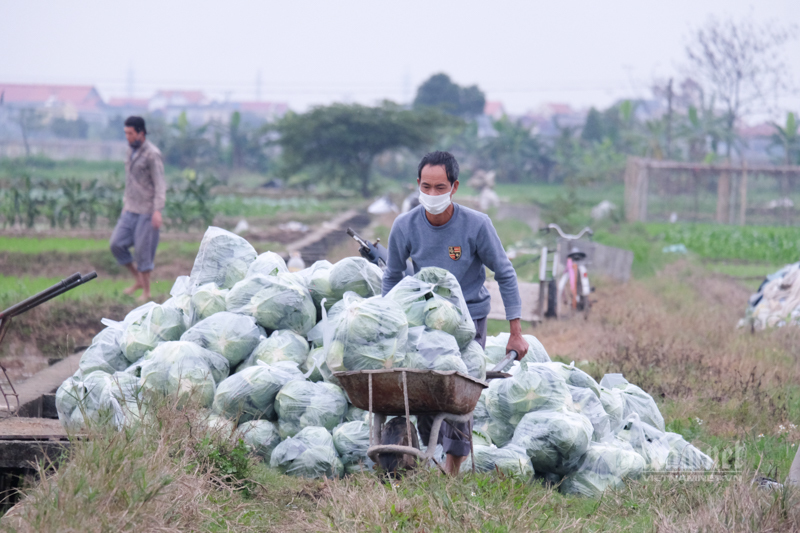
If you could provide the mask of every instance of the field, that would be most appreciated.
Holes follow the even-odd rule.
[[[92,434],[90,439],[76,441],[68,460],[26,490],[26,497],[0,525],[8,531],[88,530],[309,531],[475,531],[585,530],[654,531],[800,530],[800,518],[792,491],[760,491],[749,484],[756,474],[783,480],[800,441],[800,391],[796,353],[800,332],[784,328],[754,335],[735,327],[760,277],[798,259],[800,233],[795,229],[652,224],[627,225],[613,220],[597,225],[597,241],[634,250],[634,280],[623,286],[598,279],[597,302],[588,320],[552,321],[525,329],[539,338],[553,359],[577,365],[598,379],[608,372],[620,372],[655,397],[668,427],[735,470],[732,474],[694,480],[651,476],[595,500],[564,496],[548,487],[495,474],[467,475],[455,480],[424,470],[394,482],[362,474],[341,480],[305,481],[284,476],[249,457],[222,435],[205,436],[190,423],[190,410],[159,405],[159,414],[137,431]],[[130,282],[107,250],[108,230],[7,232],[0,237],[0,307],[7,306],[73,272],[97,269],[99,279],[18,319],[0,350],[0,356],[19,380],[89,343],[104,317],[119,319],[137,303],[120,292]],[[320,197],[312,200],[232,197],[218,200],[224,207],[215,222],[230,229],[242,215],[259,228],[254,244],[259,252],[283,249],[277,224],[292,219],[315,225],[350,206],[348,199]],[[165,232],[157,259],[153,298],[164,301],[176,276],[189,273],[201,233]],[[544,217],[579,226],[586,222],[586,209],[604,197],[620,204],[621,190],[583,195],[577,212],[560,213],[558,205],[569,192],[548,186],[527,189],[511,186],[499,189],[500,195],[541,206]],[[496,226],[505,246],[534,247],[544,239],[519,220],[496,218]],[[521,279],[533,280],[538,267],[535,255],[514,259]],[[391,220],[378,218],[367,231],[369,237],[387,238]],[[357,253],[349,242],[332,252],[336,257]],[[684,243],[689,253],[663,253],[663,247]],[[489,333],[507,329],[507,323],[493,322]]]

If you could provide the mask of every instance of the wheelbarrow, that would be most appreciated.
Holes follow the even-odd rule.
[[[367,456],[377,464],[379,454],[405,454],[417,457],[426,464],[431,460],[444,473],[444,468],[434,457],[441,427],[443,422],[471,422],[471,416],[483,390],[489,386],[486,382],[456,371],[446,371],[394,368],[388,369],[337,372],[333,375],[338,379],[353,405],[369,412],[370,435]],[[382,431],[387,416],[405,416],[407,436],[409,444],[414,442],[410,415],[428,415],[433,417],[428,445],[425,452],[410,445],[381,444]],[[490,371],[487,371],[487,380],[509,377],[500,371],[518,355],[512,351]],[[471,426],[469,436],[473,474],[475,469]]]
[[[98,274],[94,271],[85,275],[76,273],[46,289],[0,312],[0,344],[11,324],[12,318],[28,311],[76,287],[96,278]],[[9,414],[15,413],[19,408],[19,397],[8,375],[5,367],[0,362],[0,371],[4,380],[0,380],[0,392],[5,403],[5,409],[0,405],[0,410],[4,410]]]

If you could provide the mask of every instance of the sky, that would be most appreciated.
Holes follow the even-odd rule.
[[[281,101],[300,111],[314,105],[339,101],[372,104],[387,98],[402,103],[412,100],[417,86],[434,73],[444,72],[461,85],[477,84],[491,101],[501,101],[508,112],[518,114],[535,109],[545,102],[568,103],[577,108],[604,107],[621,98],[648,97],[653,81],[682,76],[686,44],[693,31],[713,16],[800,25],[800,0],[625,0],[433,1],[296,0],[289,2],[234,0],[226,2],[199,0],[74,1],[0,0],[0,82],[72,84],[94,84],[105,98],[130,95],[146,98],[159,89],[199,89],[216,99]],[[797,88],[800,84],[800,42],[799,38],[786,48],[787,63]],[[800,91],[785,98],[784,106],[800,111]]]

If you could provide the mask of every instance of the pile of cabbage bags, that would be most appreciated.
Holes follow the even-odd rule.
[[[381,297],[381,271],[363,259],[351,257],[334,264],[322,260],[299,272],[290,274],[281,256],[271,252],[258,255],[245,239],[218,228],[208,228],[190,276],[179,277],[164,304],[149,303],[131,311],[122,321],[101,320],[107,327],[97,335],[80,360],[79,370],[59,387],[55,400],[60,420],[72,432],[91,424],[112,424],[119,428],[136,425],[147,413],[147,400],[152,394],[172,398],[178,407],[191,400],[206,408],[205,423],[241,438],[254,454],[286,474],[309,477],[334,476],[375,469],[366,454],[370,442],[367,413],[351,405],[333,372],[368,369],[401,368],[455,371],[480,380],[505,355],[508,333],[487,338],[485,351],[474,339],[475,329],[458,281],[444,269],[428,268],[402,280],[386,297]],[[551,361],[540,341],[525,334],[530,349],[522,361],[508,365],[509,378],[493,380],[484,391],[474,413],[474,461],[477,472],[499,471],[528,479],[535,475],[560,484],[562,491],[595,496],[649,470],[699,470],[713,467],[712,460],[677,434],[665,432],[664,421],[652,397],[617,374],[606,375],[599,383],[575,366]],[[471,457],[463,465],[464,472],[472,469]]]

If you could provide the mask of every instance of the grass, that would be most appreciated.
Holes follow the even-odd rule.
[[[23,158],[0,158],[0,180],[17,178],[26,175],[38,178],[49,179],[59,179],[65,177],[73,177],[87,182],[97,178],[102,182],[124,180],[124,160],[113,161],[64,160],[58,161],[38,156]]]

